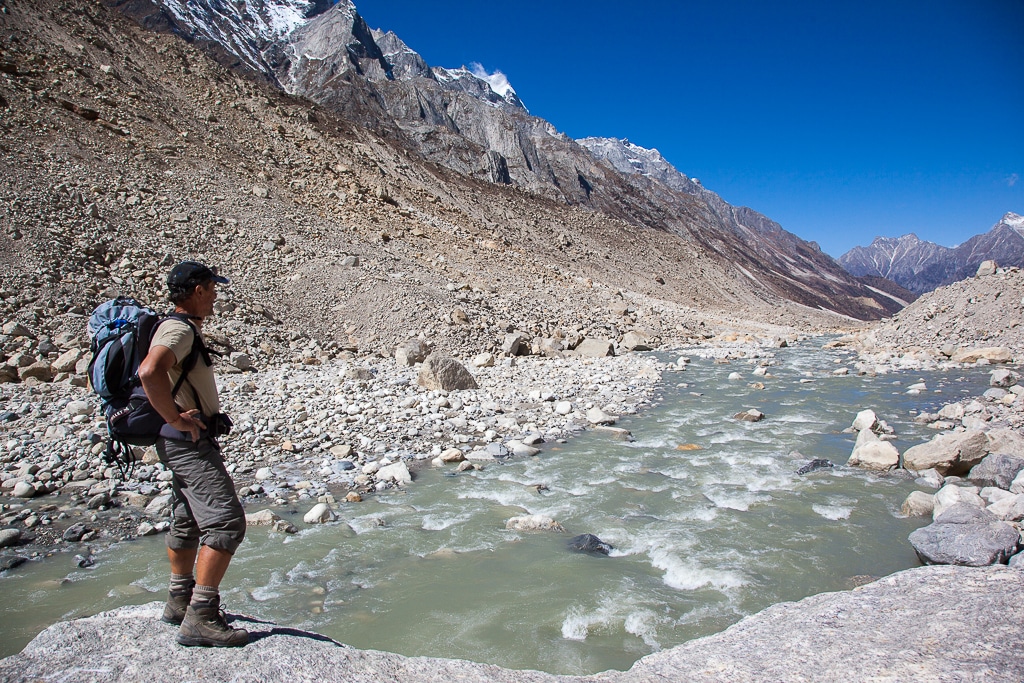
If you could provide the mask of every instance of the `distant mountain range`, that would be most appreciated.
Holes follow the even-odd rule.
[[[993,260],[1000,266],[1024,266],[1024,217],[1010,211],[987,233],[976,235],[957,247],[946,247],[920,239],[912,233],[898,238],[877,237],[869,247],[856,247],[841,256],[837,261],[850,273],[858,277],[871,276],[887,278],[915,293],[921,294],[973,275],[982,261]]]

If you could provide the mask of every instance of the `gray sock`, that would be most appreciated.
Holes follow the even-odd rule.
[[[191,593],[195,584],[195,580],[193,574],[178,574],[172,573],[170,578],[169,591],[170,595],[185,595]]]
[[[196,584],[193,590],[191,604],[194,607],[208,607],[214,605],[219,604],[219,587],[203,586]]]

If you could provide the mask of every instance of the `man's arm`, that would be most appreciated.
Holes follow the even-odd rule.
[[[193,441],[198,440],[200,429],[205,429],[205,424],[193,417],[200,410],[196,409],[181,413],[172,396],[173,387],[168,372],[178,362],[173,352],[169,347],[157,345],[151,347],[149,352],[140,365],[138,373],[142,386],[152,406],[171,427],[185,433],[191,433]]]

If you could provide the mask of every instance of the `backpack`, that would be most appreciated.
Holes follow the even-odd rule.
[[[151,342],[159,325],[170,317],[187,323],[195,336],[188,356],[182,362],[182,372],[172,390],[172,396],[176,397],[201,354],[209,363],[209,353],[196,329],[185,314],[171,313],[160,314],[129,297],[119,297],[100,304],[89,317],[88,326],[92,355],[88,368],[89,383],[101,400],[109,437],[103,460],[109,464],[117,464],[123,479],[129,478],[137,460],[132,447],[154,445],[165,422],[149,402],[138,376],[139,366],[148,353]]]

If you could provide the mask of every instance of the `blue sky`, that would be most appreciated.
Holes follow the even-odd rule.
[[[523,0],[507,3],[353,0],[370,27],[393,31],[431,65],[453,67],[475,63],[505,74],[530,111],[576,139],[591,135],[623,138],[660,151],[672,164],[733,204],[751,206],[835,257],[880,235],[895,237],[909,232],[949,247],[989,229],[1008,211],[1024,214],[1024,0],[808,2],[707,1],[703,2]]]

